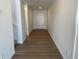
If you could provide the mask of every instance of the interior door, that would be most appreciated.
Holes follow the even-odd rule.
[[[34,11],[33,18],[33,28],[36,29],[47,29],[47,11],[43,11],[45,10],[41,11]]]

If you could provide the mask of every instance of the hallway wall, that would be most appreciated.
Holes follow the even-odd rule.
[[[73,48],[74,44],[75,34],[76,20],[76,14],[77,4],[77,0],[61,0],[59,1],[54,1],[54,2],[50,8],[49,7],[48,14],[48,19],[49,17],[48,22],[48,29],[52,38],[56,44],[64,59],[74,59],[72,58],[73,56]]]
[[[29,28],[29,35],[32,31],[33,27],[33,11],[29,6],[28,11],[28,16]]]
[[[12,13],[11,10],[12,12],[11,7],[11,0],[0,0],[0,59],[2,58],[3,59],[11,59],[11,58],[14,54],[15,53],[14,48],[14,44],[13,31],[12,17]]]
[[[25,31],[26,27],[25,29],[26,25],[25,27],[25,19],[24,6],[24,2],[21,0],[12,0],[11,3],[12,13],[13,25],[14,39],[15,41],[16,39],[17,43],[22,44],[25,39],[26,39],[26,35]]]
[[[25,19],[26,27],[26,35],[29,35],[29,25],[28,16],[29,18],[28,13],[28,5],[26,3],[24,6],[25,15]]]
[[[16,42],[15,41],[19,40],[18,39],[18,37],[17,30],[18,32],[17,27],[17,17],[16,10],[17,12],[16,3],[17,3],[16,0],[12,0],[11,3],[12,13],[12,17],[13,29],[14,39],[15,44]]]
[[[0,59],[2,59],[2,54],[0,52]]]
[[[32,22],[33,19],[32,10],[26,3],[24,6],[25,12],[25,16],[26,28],[26,35],[29,36],[30,32],[31,34],[32,28],[33,24],[32,26],[33,20]]]
[[[20,1],[21,6],[20,4],[21,14],[21,23],[22,29],[21,27],[22,31],[22,40],[23,42],[26,38],[26,28],[25,15],[24,6],[24,2],[25,1],[21,0]]]

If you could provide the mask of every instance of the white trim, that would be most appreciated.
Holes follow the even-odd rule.
[[[11,53],[10,59],[12,59],[15,54],[15,50],[12,55]]]
[[[78,20],[78,12],[77,10],[76,19],[76,24],[75,35],[74,45],[73,52],[73,59],[75,59],[75,55],[76,49],[77,38],[78,32],[78,22],[77,24]]]

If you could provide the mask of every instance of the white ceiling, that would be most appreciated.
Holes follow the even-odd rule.
[[[25,4],[26,3],[33,9],[39,9],[39,5],[40,7],[41,5],[42,9],[48,9],[50,5],[51,5],[53,0],[25,0]]]

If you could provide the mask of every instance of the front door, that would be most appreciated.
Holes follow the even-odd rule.
[[[33,21],[33,28],[36,29],[47,29],[47,12],[45,11],[34,11],[33,18],[34,16]]]

